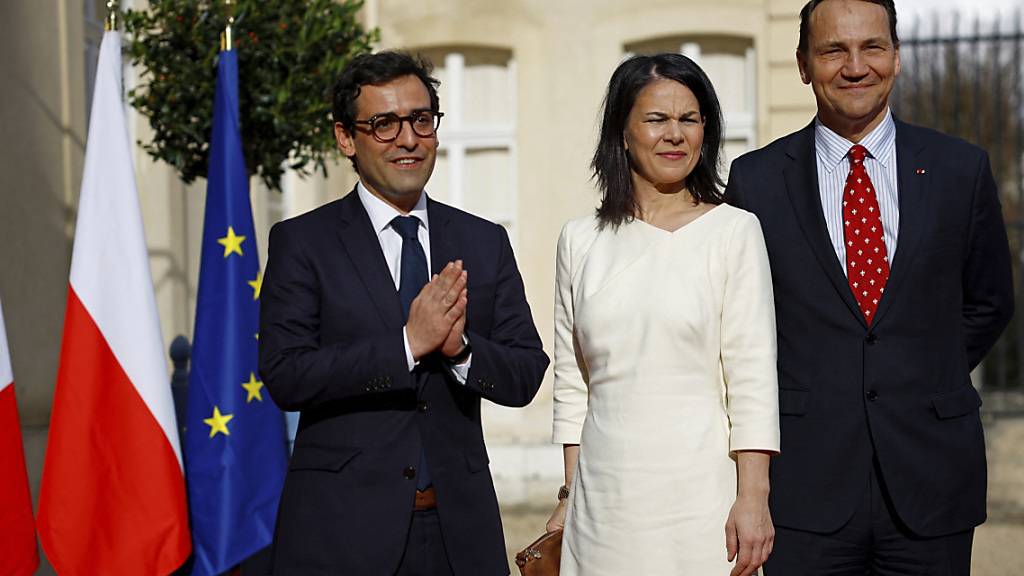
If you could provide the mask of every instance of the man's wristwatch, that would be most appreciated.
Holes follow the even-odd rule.
[[[446,359],[451,364],[455,365],[464,363],[468,359],[472,352],[472,347],[467,337],[464,333],[462,336],[463,346],[461,350],[455,355]]]
[[[570,493],[569,489],[565,484],[559,488],[558,495],[558,499],[559,501],[567,499]]]

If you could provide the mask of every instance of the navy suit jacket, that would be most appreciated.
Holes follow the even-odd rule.
[[[819,532],[836,531],[851,517],[866,489],[873,458],[877,458],[887,490],[902,521],[918,536],[935,536],[965,530],[982,523],[986,516],[986,465],[979,396],[968,377],[994,343],[1013,313],[1013,296],[1008,245],[996,187],[986,152],[959,139],[896,121],[900,235],[886,289],[870,328],[858,308],[827,232],[818,189],[813,125],[735,160],[726,191],[727,200],[759,216],[771,261],[777,316],[782,453],[771,464],[771,509],[776,525]]]
[[[365,209],[355,193],[272,228],[261,298],[260,371],[269,393],[281,408],[302,413],[280,505],[271,560],[276,574],[315,574],[380,575],[393,573],[402,555],[412,515],[416,482],[409,469],[416,467],[424,449],[438,498],[438,512],[449,558],[456,575],[508,575],[502,530],[480,422],[480,398],[511,407],[528,405],[540,386],[548,361],[537,334],[506,231],[497,225],[432,200],[428,204],[432,271],[460,257],[468,273],[467,335],[474,350],[466,384],[456,382],[444,360],[434,354],[423,359],[412,374],[408,370],[403,337],[403,315],[397,291]]]

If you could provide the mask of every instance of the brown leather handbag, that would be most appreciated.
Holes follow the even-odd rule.
[[[516,554],[515,561],[520,570],[522,576],[559,576],[561,549],[563,530],[559,529],[555,531],[546,533],[525,548]]]

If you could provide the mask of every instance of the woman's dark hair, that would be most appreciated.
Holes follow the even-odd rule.
[[[704,123],[704,137],[698,163],[686,179],[686,186],[697,203],[721,204],[723,182],[719,173],[720,153],[723,123],[720,105],[711,82],[701,68],[690,59],[680,54],[665,53],[648,56],[634,56],[621,63],[612,75],[605,100],[599,142],[591,163],[591,167],[602,194],[602,200],[597,212],[601,228],[609,224],[616,227],[635,218],[637,209],[632,178],[631,162],[623,140],[628,117],[641,90],[652,82],[662,79],[673,80],[689,88],[696,97]]]
[[[405,76],[416,76],[428,90],[432,111],[439,112],[439,100],[437,89],[440,82],[431,76],[433,66],[429,61],[420,56],[398,51],[383,51],[371,54],[361,54],[354,57],[344,69],[334,85],[332,105],[332,114],[334,122],[341,123],[346,130],[353,131],[356,116],[356,101],[363,85],[381,85]]]

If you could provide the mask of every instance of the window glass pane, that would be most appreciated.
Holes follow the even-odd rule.
[[[442,111],[461,120],[462,127],[499,126],[511,127],[514,117],[514,80],[511,73],[512,53],[507,50],[479,47],[460,47],[456,48],[433,48],[419,51],[434,64],[434,76],[442,83],[438,90]],[[448,57],[451,53],[462,56],[456,61],[461,62],[461,70],[448,70]],[[462,109],[457,111],[452,108],[458,100],[462,102]],[[459,91],[457,98],[453,91]]]
[[[680,37],[663,37],[631,43],[625,46],[625,52],[630,55],[651,55],[661,53],[679,53],[684,40]]]
[[[511,51],[493,48],[460,46],[432,48],[420,52],[435,65],[434,74],[442,83],[439,92],[442,110],[446,115],[438,132],[441,145],[435,169],[427,189],[432,197],[514,229],[516,207],[514,184],[516,171],[513,149],[516,124],[516,103],[515,68]]]
[[[747,49],[752,46],[751,40],[743,38],[707,36],[682,36],[676,37],[662,38],[629,44],[625,48],[625,52],[637,54],[652,54],[664,52],[672,52],[679,53],[684,44],[697,44],[700,55],[695,59],[711,80],[726,115],[738,112],[751,112],[748,108],[747,90],[753,89],[748,78],[746,58]]]
[[[721,53],[703,53],[700,64],[711,80],[722,107],[723,114],[727,117],[740,113],[749,112],[747,108],[747,78],[745,57],[740,55]]]
[[[451,104],[449,75],[445,67],[445,59],[446,51],[433,49],[435,50],[423,50],[419,51],[420,55],[426,58],[433,64],[434,68],[431,75],[435,78],[440,81],[440,85],[437,89],[440,102],[441,111],[447,112]],[[442,119],[442,130],[445,123],[447,119]]]
[[[514,117],[514,88],[510,72],[511,52],[491,49],[472,48],[465,51],[465,89],[463,100],[465,108],[463,116],[467,125],[510,125]]]
[[[504,224],[508,224],[514,215],[515,201],[513,186],[514,173],[509,150],[500,148],[488,148],[467,150],[465,164],[466,182],[464,198],[465,209],[490,220]]]
[[[728,162],[744,152],[753,148],[756,141],[756,111],[754,107],[756,88],[756,78],[754,74],[752,40],[748,38],[725,36],[677,36],[652,39],[629,44],[623,47],[626,54],[651,54],[667,52],[685,52],[693,57],[709,77],[718,97],[725,121],[724,166],[728,169]]]
[[[449,189],[449,153],[445,150],[439,150],[437,154],[435,167],[430,179],[426,186],[426,190],[429,196],[435,200],[447,203],[451,203],[451,195]]]

